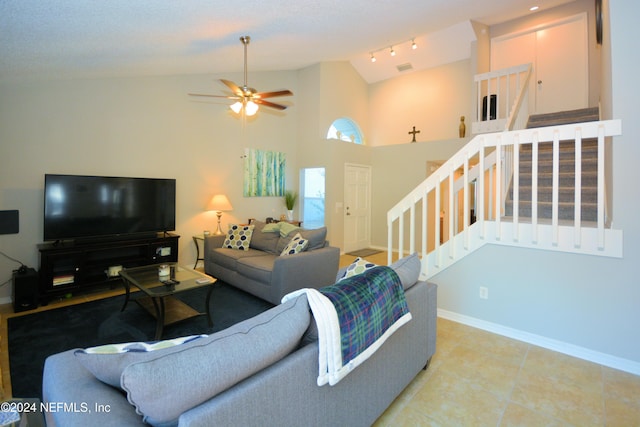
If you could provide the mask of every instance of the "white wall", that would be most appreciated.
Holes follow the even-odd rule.
[[[243,129],[242,122],[221,103],[215,104],[187,96],[188,92],[219,93],[225,88],[212,75],[132,78],[124,79],[54,81],[5,84],[0,87],[0,209],[18,209],[20,213],[20,234],[0,236],[0,250],[36,269],[39,264],[36,246],[43,239],[43,182],[45,173],[94,174],[99,175],[177,178],[177,232],[180,236],[180,261],[190,264],[194,261],[196,251],[190,236],[215,227],[215,214],[202,211],[208,200],[216,192],[226,193],[234,207],[234,211],[223,214],[223,227],[232,221],[245,222],[250,217],[278,216],[285,212],[283,198],[243,198],[242,193],[242,156],[244,147],[282,151],[287,154],[287,185],[297,189],[297,110],[293,107],[282,113],[263,110]],[[265,90],[287,88],[298,93],[296,72],[252,74],[252,85]],[[18,265],[0,256],[0,281],[7,280]],[[0,301],[10,296],[10,284],[0,289]],[[241,82],[242,75],[226,75],[231,79]],[[282,100],[296,105],[296,96]]]
[[[370,136],[368,142],[373,147],[407,143],[413,139],[408,133],[414,127],[421,132],[415,136],[417,141],[436,141],[457,138],[460,116],[466,116],[466,124],[470,130],[471,100],[470,82],[472,78],[470,60],[464,60],[441,66],[415,72],[374,84],[370,86],[369,97]]]
[[[330,126],[336,118],[345,117],[353,119],[361,126],[366,139],[368,135],[368,87],[366,83],[348,62],[331,62],[311,66],[300,71],[300,84],[301,91],[299,116],[300,120],[298,144],[299,161],[298,168],[321,167],[326,168],[325,223],[328,229],[328,239],[333,246],[342,247],[344,239],[343,227],[344,211],[339,205],[344,200],[344,163],[370,164],[371,147],[335,140],[327,140],[326,135]]]

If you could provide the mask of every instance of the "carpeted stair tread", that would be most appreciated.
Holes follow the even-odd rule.
[[[579,109],[543,114],[539,114],[530,116],[527,124],[527,128],[533,128],[567,124],[584,122],[597,121],[599,120],[599,110],[597,106],[592,108]]]

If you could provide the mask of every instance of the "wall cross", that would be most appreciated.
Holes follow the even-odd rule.
[[[415,143],[416,141],[416,134],[421,132],[419,131],[421,130],[416,130],[415,126],[413,126],[413,130],[408,132],[409,135],[410,133],[413,137],[412,141],[410,142]]]

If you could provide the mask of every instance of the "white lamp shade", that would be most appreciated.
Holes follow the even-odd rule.
[[[253,116],[258,111],[259,105],[254,102],[250,100],[246,103],[245,110],[247,116]]]
[[[222,194],[218,194],[213,196],[207,207],[206,211],[218,211],[216,212],[225,211],[229,211],[234,210],[226,195]]]
[[[240,102],[238,101],[231,105],[230,104],[230,109],[236,113],[237,114],[240,112],[243,106],[244,105]]]

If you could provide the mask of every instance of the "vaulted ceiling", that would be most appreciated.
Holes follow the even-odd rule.
[[[181,1],[137,0],[88,1],[84,0],[1,0],[0,5],[0,79],[4,80],[24,77],[67,78],[238,72],[243,68],[243,52],[239,37],[246,34],[252,37],[249,53],[249,71],[294,70],[324,61],[351,61],[369,82],[388,78],[404,60],[398,49],[407,48],[414,37],[419,46],[411,55],[410,62],[415,70],[468,56],[468,40],[474,37],[469,21],[491,25],[529,14],[529,7],[538,3],[541,11],[573,0],[416,0],[246,0],[239,2],[224,0],[185,0]],[[396,63],[380,61],[370,64],[370,53],[376,51],[381,56],[393,45],[398,52]],[[376,64],[378,69],[367,69]]]

